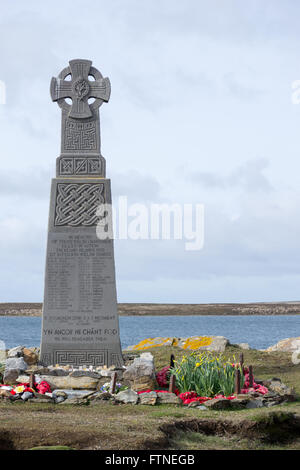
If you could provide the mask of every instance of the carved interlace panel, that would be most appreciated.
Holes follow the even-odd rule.
[[[105,365],[109,365],[113,364],[117,366],[121,365],[120,358],[118,354],[109,351],[104,349],[102,350],[75,350],[57,350],[52,353],[44,353],[41,358],[42,362],[49,365],[49,364],[72,365],[76,366],[87,365],[100,366]]]
[[[100,218],[95,214],[99,205],[105,203],[104,194],[104,184],[91,184],[75,183],[67,184],[58,182],[57,191],[55,213],[55,226],[91,226],[96,225]]]
[[[65,139],[64,146],[65,150],[97,150],[96,125],[96,121],[86,122],[75,122],[67,119],[66,122],[65,135]]]
[[[90,158],[80,157],[62,157],[59,162],[59,174],[63,176],[64,175],[97,175],[101,174],[101,162],[100,158],[94,158],[88,157]]]

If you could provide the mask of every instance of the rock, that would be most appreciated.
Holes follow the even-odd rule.
[[[69,374],[71,378],[72,377],[89,377],[99,379],[101,378],[101,374],[93,371],[75,370]]]
[[[290,337],[292,338],[287,338],[282,340],[266,349],[267,352],[280,351],[294,352],[298,350],[300,350],[300,337]]]
[[[157,393],[153,391],[150,392],[142,393],[139,394],[139,403],[142,405],[152,405],[152,406],[156,405],[157,399]]]
[[[16,383],[18,375],[26,370],[28,367],[26,363],[23,358],[24,357],[15,357],[11,358],[8,358],[6,361],[4,375],[3,379],[5,384],[9,384]]]
[[[72,405],[87,405],[89,404],[89,400],[86,396],[85,398],[68,398],[63,401],[63,403],[60,399],[57,403],[60,403]]]
[[[47,374],[51,375],[51,371],[46,367],[41,366],[37,365],[31,365],[26,371],[25,373],[28,375],[35,374],[42,375],[47,375]]]
[[[180,405],[182,404],[182,400],[178,397],[177,397],[175,393],[165,392],[167,393],[161,392],[157,392],[157,403],[160,404],[173,404]]]
[[[23,352],[24,346],[18,346],[13,348],[8,351],[7,356],[9,358],[16,358],[21,357],[23,356]]]
[[[64,377],[69,376],[69,372],[66,370],[61,368],[57,368],[55,369],[47,369],[49,370],[44,373],[41,369],[41,372],[38,374],[43,375],[48,375],[54,377]],[[38,373],[37,371],[36,373]]]
[[[264,397],[266,398],[274,396],[274,394],[278,396],[278,395],[283,399],[289,401],[295,401],[297,397],[296,396],[295,390],[293,388],[289,387],[280,381],[280,379],[274,378],[273,379],[266,381],[264,381],[265,386],[269,389],[269,391]]]
[[[9,398],[11,395],[9,391],[4,389],[2,391],[0,388],[0,398]]]
[[[108,392],[97,392],[90,395],[89,399],[93,402],[101,401],[105,400],[103,401],[109,400],[113,398],[113,395]]]
[[[180,339],[178,343],[178,347],[189,350],[198,350],[202,351],[204,350],[220,352],[224,352],[227,345],[229,345],[229,340],[222,336],[192,336],[194,337],[184,338]]]
[[[129,382],[132,390],[139,391],[150,389],[156,389],[157,385],[155,373],[154,360],[152,353],[144,353],[139,357],[134,359],[133,363],[127,367],[123,374],[123,378]]]
[[[12,369],[24,371],[28,368],[28,366],[24,360],[23,357],[16,357],[14,358],[9,358],[6,360],[5,369],[6,370]]]
[[[238,343],[237,346],[242,349],[246,350],[250,350],[250,347],[248,343]]]
[[[67,398],[67,396],[68,396],[66,392],[62,390],[54,390],[52,393],[53,397],[60,397]]]
[[[258,399],[250,399],[248,403],[246,405],[246,409],[249,409],[260,408],[264,406],[263,400],[260,398],[256,398]]]
[[[115,400],[118,402],[124,403],[127,404],[137,404],[139,397],[139,396],[135,391],[128,389],[130,390],[125,390],[120,392],[115,396]]]
[[[92,395],[94,392],[90,390],[80,390],[66,389],[62,390],[58,389],[54,389],[56,390],[53,390],[52,395],[54,398],[57,397],[70,398],[86,398]]]
[[[215,410],[222,410],[231,408],[231,400],[227,400],[226,398],[214,398],[211,400],[209,400],[205,402],[205,406],[210,409]]]
[[[58,397],[54,397],[54,402],[57,404],[64,402],[66,399],[66,397],[60,396],[56,396]]]
[[[33,397],[34,396],[32,392],[25,392],[21,395],[21,399],[24,401],[27,401],[28,399]]]
[[[58,376],[40,375],[41,380],[49,383],[51,389],[77,389],[82,390],[80,389],[96,390],[98,382],[98,379],[93,378],[84,376],[85,377],[78,377],[64,376]],[[22,375],[18,377],[17,382],[21,383],[28,382],[28,376]]]
[[[156,347],[169,346],[177,346],[184,349],[195,350],[208,350],[212,351],[223,352],[228,344],[229,344],[229,340],[222,336],[194,336],[187,338],[165,337],[148,338],[141,341],[137,344],[133,346],[128,346],[125,350],[143,350]]]
[[[33,365],[38,363],[39,357],[37,353],[32,350],[28,348],[24,347],[23,352],[24,359],[25,361],[28,365]]]
[[[49,402],[43,399],[34,397],[35,398],[30,398],[26,401],[30,403],[41,404],[50,403],[54,403],[54,401],[51,401]]]
[[[21,371],[17,369],[9,369],[4,372],[3,381],[6,384],[13,384],[17,383],[17,379],[22,371]],[[28,380],[28,377],[27,378]]]
[[[178,342],[177,338],[171,337],[157,337],[153,338],[148,338],[141,341],[136,345],[126,347],[126,351],[137,350],[143,350],[155,347],[168,346],[172,346],[174,342],[175,343]]]
[[[244,396],[243,398],[236,398],[232,400],[230,400],[230,404],[232,409],[241,409],[246,408],[246,406],[248,403],[250,399],[249,398]]]

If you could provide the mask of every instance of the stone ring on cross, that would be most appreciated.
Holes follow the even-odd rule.
[[[50,90],[52,101],[56,101],[61,108],[66,112],[70,118],[79,119],[89,118],[93,116],[93,111],[97,110],[103,103],[109,101],[111,90],[110,82],[108,78],[103,78],[102,74],[97,69],[92,66],[92,61],[79,59],[69,61],[69,66],[63,69],[57,78],[53,77],[51,81]],[[72,100],[72,105],[66,102],[67,97]],[[89,98],[94,98],[94,103],[89,103]],[[69,75],[72,80],[65,80]],[[91,76],[93,80],[89,79]]]

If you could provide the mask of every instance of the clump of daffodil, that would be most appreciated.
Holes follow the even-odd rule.
[[[174,368],[170,370],[171,374],[175,375],[176,379],[176,385],[181,394],[189,391],[194,391],[200,396],[207,396],[212,397],[218,394],[222,394],[228,396],[234,393],[234,388],[235,368],[241,366],[235,363],[235,357],[233,362],[228,359],[226,361],[221,354],[215,355],[208,351],[200,352],[195,351],[191,355],[182,357],[181,361],[174,363]],[[244,377],[241,372],[241,386],[243,386]]]

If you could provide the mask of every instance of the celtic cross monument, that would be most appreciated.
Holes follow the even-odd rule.
[[[52,179],[48,235],[42,329],[41,360],[45,365],[54,364],[81,366],[123,365],[119,333],[116,292],[113,239],[97,239],[96,226],[100,219],[99,210],[103,204],[111,204],[110,180],[106,179],[105,160],[101,155],[100,146],[100,132],[99,107],[110,99],[110,81],[94,68],[90,60],[77,60],[69,61],[69,66],[62,70],[57,78],[52,78],[50,90],[52,100],[57,102],[62,111],[61,142],[61,153],[56,162],[56,178]]]

